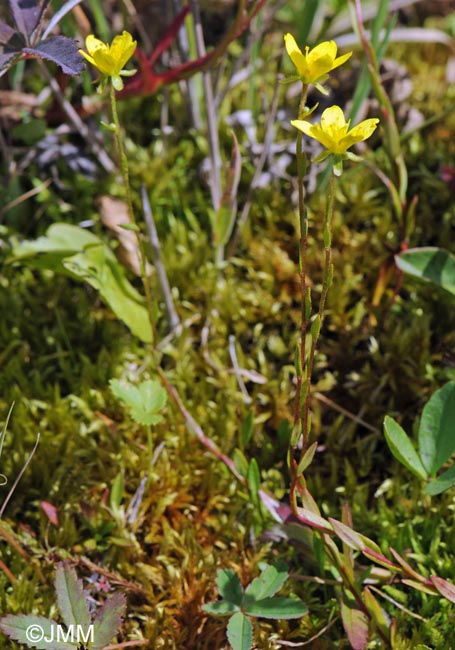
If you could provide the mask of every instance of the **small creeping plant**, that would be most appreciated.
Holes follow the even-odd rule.
[[[288,577],[287,567],[285,563],[281,561],[272,566],[266,564],[259,577],[255,578],[244,591],[238,577],[234,571],[230,569],[218,570],[216,582],[222,599],[214,603],[203,605],[204,611],[217,616],[230,616],[227,628],[227,636],[233,650],[250,650],[253,642],[253,631],[250,618],[287,619],[300,618],[309,612],[303,601],[296,597],[275,597],[276,592],[283,586]]]

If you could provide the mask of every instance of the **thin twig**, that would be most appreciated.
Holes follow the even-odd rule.
[[[17,578],[14,575],[4,562],[0,559],[0,568],[5,574],[8,578],[12,584],[17,584],[18,582]]]
[[[316,399],[333,409],[344,415],[348,418],[372,432],[377,434],[381,433],[379,429],[371,425],[360,417],[352,413],[346,409],[336,403],[332,400],[328,398],[320,392],[314,392],[313,395]]]
[[[88,146],[104,168],[106,172],[112,173],[115,169],[115,165],[99,141],[96,135],[81,119],[71,104],[67,101],[62,92],[59,85],[42,61],[37,60],[47,80],[55,98],[63,110],[74,127],[81,135],[85,140]]]
[[[206,71],[202,73],[203,79],[204,94],[208,132],[208,139],[210,151],[211,165],[211,177],[210,188],[213,207],[215,211],[219,210],[221,198],[221,160],[217,121],[217,112],[213,94],[213,89],[211,79],[210,72]],[[198,57],[202,57],[206,55],[205,45],[198,2],[198,0],[189,0],[189,5],[193,15],[196,45]]]
[[[17,486],[28,466],[38,446],[40,437],[40,433],[38,431],[36,441],[32,450],[27,460],[15,480],[2,506],[0,510],[0,519],[1,519],[6,508]]]
[[[251,404],[252,400],[248,392],[241,376],[240,368],[238,362],[235,346],[235,338],[232,334],[229,337],[229,352],[233,366],[233,370],[237,380],[240,389],[244,397],[245,404]]]
[[[185,82],[189,103],[189,108],[193,125],[196,130],[201,130],[203,124],[201,114],[197,89],[194,77],[189,77]],[[180,51],[183,61],[190,61],[190,48],[187,30],[184,24],[180,29],[177,36]],[[176,16],[182,9],[182,4],[181,0],[173,0],[174,12]]]
[[[172,295],[171,289],[161,255],[161,249],[153,214],[147,192],[143,184],[141,190],[141,198],[146,227],[148,235],[152,260],[157,273],[157,277],[163,296],[168,316],[171,331],[181,327],[181,322],[176,310]]]
[[[255,172],[249,187],[245,202],[238,220],[228,248],[227,257],[234,255],[236,251],[241,233],[244,227],[249,215],[252,203],[254,190],[261,175],[272,145],[275,133],[273,126],[275,122],[278,108],[279,92],[280,83],[277,75],[271,106],[265,126],[265,134],[263,146],[260,157],[255,166]],[[281,58],[277,67],[279,71],[281,65]]]
[[[0,209],[0,219],[4,217],[2,216],[11,209],[32,197],[38,194],[48,187],[52,183],[52,179],[47,179],[32,189],[22,194],[18,197],[1,208]]]
[[[21,542],[18,540],[13,532],[7,528],[0,522],[0,538],[3,538],[20,556],[28,562],[30,562],[31,557],[29,553],[21,546]]]
[[[376,593],[393,604],[402,611],[412,617],[427,623],[429,620],[413,612],[407,608],[402,605],[394,599],[387,594],[386,594],[379,589],[371,585],[370,584],[368,588]]]
[[[242,47],[242,51],[240,55],[236,60],[231,73],[230,78],[224,86],[216,93],[215,104],[217,108],[221,105],[230,89],[232,88],[232,81],[240,71],[245,69],[248,65],[251,58],[251,49],[255,42],[259,40],[265,32],[274,18],[277,12],[286,4],[287,0],[279,0],[274,7],[264,7],[264,14],[260,26],[255,33],[251,33],[248,38],[246,44]]]
[[[328,631],[339,619],[336,617],[325,626],[317,633],[309,639],[303,642],[293,642],[282,640],[277,640],[276,643],[285,646],[295,648],[303,647],[308,645],[320,637]]]
[[[240,482],[244,483],[245,479],[238,471],[232,459],[220,451],[216,444],[209,438],[204,433],[201,427],[185,407],[176,389],[168,381],[162,369],[158,366],[157,370],[163,384],[170,398],[174,403],[183,417],[188,428],[210,452],[214,456],[225,464],[231,472]]]
[[[47,25],[41,37],[43,40],[47,38],[52,31],[64,17],[67,13],[76,7],[83,0],[67,0],[67,2],[57,11],[54,14]]]
[[[169,396],[178,409],[185,421],[188,430],[196,436],[200,442],[214,457],[223,462],[229,470],[242,485],[246,486],[246,479],[238,471],[233,460],[228,456],[221,452],[215,443],[205,435],[201,427],[188,411],[185,407],[176,389],[168,381],[162,369],[158,366],[157,370],[163,385]],[[278,511],[279,503],[276,499],[268,494],[263,489],[258,489],[258,495],[267,510],[277,522],[283,523],[283,520]]]
[[[132,1],[130,0],[122,0],[123,3],[141,38],[143,46],[145,47],[147,51],[152,50],[153,45],[151,40],[149,36],[149,31],[147,27],[139,15]]]

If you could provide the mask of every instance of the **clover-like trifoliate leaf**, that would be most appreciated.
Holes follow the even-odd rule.
[[[163,418],[160,413],[166,404],[166,392],[159,382],[154,380],[148,380],[144,381],[137,387],[123,381],[113,379],[109,382],[112,393],[117,397],[129,408],[131,415],[138,424],[151,425],[161,422]]]

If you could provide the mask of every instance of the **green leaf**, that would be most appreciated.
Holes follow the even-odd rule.
[[[213,242],[215,246],[222,247],[226,244],[231,234],[234,224],[237,212],[237,192],[240,179],[241,169],[241,157],[237,139],[232,131],[233,143],[230,164],[227,171],[225,187],[213,225]]]
[[[308,609],[300,599],[292,597],[275,597],[273,598],[268,598],[257,601],[251,600],[245,598],[244,609],[245,613],[251,616],[273,619],[289,619],[300,618],[308,613]]]
[[[240,612],[236,612],[230,619],[227,628],[227,634],[228,640],[234,650],[251,650],[253,637],[251,623],[245,615]]]
[[[251,499],[255,505],[259,505],[259,501],[258,494],[260,487],[260,472],[258,464],[255,458],[252,458],[249,463],[247,477],[248,486],[250,491]]]
[[[142,342],[149,343],[153,338],[144,299],[126,278],[124,267],[119,263],[110,248],[104,244],[102,240],[88,230],[73,225],[57,223],[50,226],[45,236],[32,241],[25,241],[14,247],[9,262],[20,262],[37,269],[47,269],[69,275],[74,279],[85,281],[98,290],[103,301],[111,308],[114,313]]]
[[[299,462],[297,469],[297,475],[301,474],[311,465],[318,445],[318,441],[314,441],[308,448]]]
[[[209,603],[202,605],[202,609],[208,613],[215,616],[223,616],[231,614],[239,611],[239,607],[231,602],[225,601],[217,601],[219,602]]]
[[[117,633],[121,623],[123,614],[126,607],[126,599],[124,594],[119,593],[115,593],[106,600],[101,608],[97,612],[96,616],[93,622],[93,650],[101,650],[112,641],[113,638]]]
[[[370,613],[375,624],[386,639],[389,634],[390,626],[390,620],[387,615],[371,592],[368,588],[364,588],[363,595],[364,603]]]
[[[298,510],[299,520],[312,528],[317,528],[317,529],[331,534],[333,533],[333,529],[329,522],[314,512],[306,508],[300,508],[299,506]]]
[[[434,596],[438,594],[437,588],[431,588],[424,584],[418,582],[414,580],[403,578],[401,581],[402,584],[410,587],[414,590],[419,591],[426,594]]]
[[[88,230],[75,226],[67,224],[58,223],[50,226],[45,236],[40,237],[35,240],[26,240],[15,246],[12,251],[12,255],[9,259],[10,262],[23,262],[35,268],[48,269],[62,271],[61,263],[64,258],[72,255],[82,250],[87,246],[91,244],[100,244],[100,239]],[[111,257],[115,260],[113,253]]]
[[[395,256],[395,260],[399,269],[408,274],[420,280],[431,283],[437,286],[455,296],[455,256],[446,250],[434,247],[423,247],[419,248],[410,249]]]
[[[251,599],[256,601],[273,596],[284,584],[288,577],[287,566],[285,562],[281,561],[272,566],[269,566],[263,570],[261,574],[250,583],[245,592]]]
[[[138,424],[149,425],[160,423],[163,419],[159,412],[166,405],[167,395],[165,390],[158,381],[152,380],[143,381],[137,388],[131,384],[115,379],[111,379],[109,383],[111,390],[116,397],[123,401],[130,410],[131,415]]]
[[[372,550],[377,553],[381,554],[381,550],[377,544],[372,540],[362,535],[348,526],[339,521],[329,517],[328,520],[332,526],[335,533],[346,545],[353,549],[361,551],[365,548]]]
[[[418,436],[420,457],[425,468],[432,476],[448,460],[455,450],[455,382],[450,381],[432,395],[423,410]]]
[[[88,593],[83,590],[82,581],[78,579],[75,570],[66,564],[60,563],[56,570],[55,584],[57,605],[64,622],[68,627],[73,626],[82,625],[85,632],[91,623],[88,601]]]
[[[101,241],[99,244],[86,247],[84,251],[70,257],[66,257],[62,262],[64,268],[77,278],[84,280],[99,292],[101,297],[119,319],[130,329],[132,333],[145,343],[151,342],[152,338],[150,322],[143,298],[129,282],[126,278],[124,268],[115,260],[110,260],[109,250]]]
[[[248,471],[248,462],[243,452],[239,448],[235,448],[232,454],[232,458],[235,466],[238,472],[245,478],[246,478]]]
[[[250,440],[254,430],[254,414],[253,410],[250,410],[246,418],[242,424],[241,436],[241,440],[242,448],[246,446]]]
[[[60,627],[57,623],[42,616],[24,615],[8,615],[0,619],[0,628],[5,635],[14,640],[25,645],[30,648],[35,648],[38,650],[76,650],[78,644],[61,641],[50,643],[49,639],[59,639]]]
[[[427,478],[427,473],[410,439],[402,428],[393,418],[386,416],[384,420],[384,430],[386,441],[392,454],[408,469],[415,475],[424,480]]]
[[[422,583],[426,582],[426,578],[420,574],[402,557],[394,548],[390,546],[389,549],[392,555],[396,561],[404,570],[405,574],[409,576],[413,579],[417,581]]]
[[[123,497],[124,485],[123,476],[121,472],[119,472],[116,477],[112,485],[110,493],[110,506],[113,511],[116,512],[118,511],[122,501]]]
[[[217,572],[217,576],[216,583],[218,587],[220,595],[227,601],[236,605],[240,606],[243,599],[243,589],[238,577],[234,571],[230,569],[219,569]]]
[[[429,482],[423,490],[424,494],[434,496],[443,492],[447,490],[455,485],[455,464],[435,479]]]

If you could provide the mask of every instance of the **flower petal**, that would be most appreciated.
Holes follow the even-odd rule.
[[[338,67],[347,61],[352,55],[352,51],[342,55],[334,60],[331,68],[332,70]]]
[[[321,125],[315,124],[312,129],[311,136],[317,140],[332,153],[338,153],[337,150],[338,143],[331,133],[326,131]]]
[[[90,64],[95,65],[96,65],[94,59],[88,54],[83,50],[79,49],[78,51]]]
[[[111,55],[108,48],[104,49],[101,48],[93,52],[93,59],[94,57],[96,67],[104,74],[111,76],[118,73],[117,67],[115,63],[112,59]]]
[[[379,120],[378,118],[372,118],[363,121],[356,125],[352,130],[347,133],[347,135],[340,140],[340,146],[343,147],[345,151],[354,144],[365,140],[370,137],[377,127]]]
[[[334,105],[324,110],[321,117],[321,126],[324,132],[326,132],[330,134],[333,139],[339,140],[347,134],[349,126],[345,119],[342,109],[338,105]]]
[[[337,52],[337,46],[335,41],[326,41],[317,45],[312,49],[310,51],[307,56],[308,64],[311,65],[321,59],[325,59],[333,62],[336,56]]]
[[[308,73],[308,68],[305,56],[297,45],[296,41],[292,34],[288,33],[284,36],[286,50],[298,72],[301,77],[303,77]]]
[[[96,38],[93,34],[89,34],[86,38],[85,44],[89,54],[93,55],[93,53],[100,49],[107,49],[108,46],[100,40]]]
[[[290,123],[305,134],[317,140],[324,146],[329,150],[332,151],[334,144],[332,140],[329,135],[324,132],[319,124],[311,125],[308,121],[302,120],[294,120]]]
[[[295,127],[307,135],[310,136],[312,135],[311,132],[313,128],[313,125],[309,122],[305,120],[291,120],[291,125]]]
[[[119,72],[131,57],[133,55],[137,45],[137,41],[133,41],[131,34],[127,31],[123,31],[122,35],[118,35],[114,38],[110,48],[110,54],[118,69]]]

